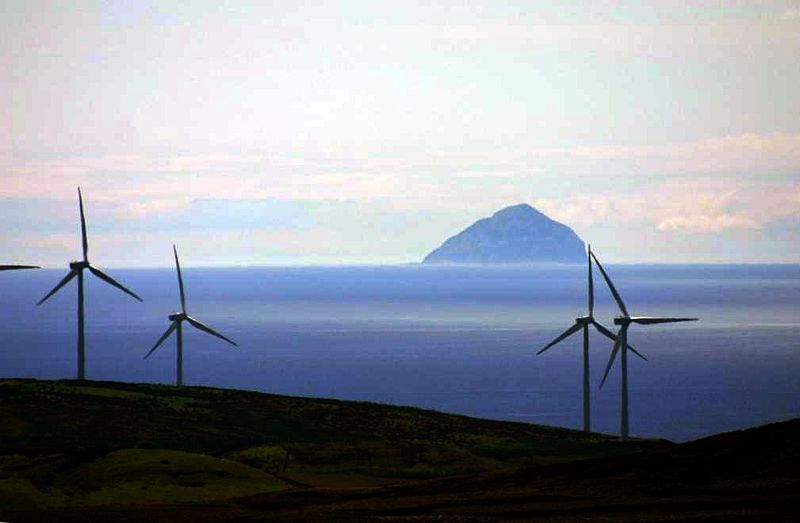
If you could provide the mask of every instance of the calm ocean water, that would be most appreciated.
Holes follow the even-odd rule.
[[[185,380],[189,384],[242,388],[284,394],[366,400],[409,405],[490,418],[581,428],[581,334],[537,357],[535,352],[587,310],[584,266],[549,266],[502,268],[388,266],[384,267],[328,267],[184,269],[190,313],[240,343],[239,349],[185,326]],[[659,326],[632,326],[629,342],[651,360],[630,359],[631,431],[635,435],[684,441],[716,433],[800,416],[800,266],[612,266],[608,268],[632,314],[698,316],[701,322]],[[174,270],[108,270],[145,299],[141,304],[87,274],[87,376],[91,379],[170,383],[174,381],[175,339],[168,341],[147,361],[142,358],[168,325],[166,316],[179,307]],[[14,377],[71,378],[75,376],[76,289],[74,282],[41,307],[33,306],[68,269],[0,273],[0,375]],[[611,347],[610,341],[592,334],[593,429],[615,434],[619,417],[619,374],[616,366],[603,390],[596,390]],[[597,318],[611,328],[615,311],[611,296],[597,277]]]

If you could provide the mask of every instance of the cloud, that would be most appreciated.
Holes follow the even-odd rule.
[[[662,231],[676,231],[701,234],[728,231],[758,230],[782,220],[800,220],[800,188],[791,182],[779,183],[762,183],[738,180],[734,178],[698,178],[652,184],[613,194],[581,195],[561,200],[543,199],[533,202],[544,212],[558,220],[579,227],[588,227],[605,224],[648,227]]]
[[[605,55],[620,59],[654,56],[670,59],[700,58],[707,60],[712,57],[727,59],[733,54],[768,53],[772,55],[795,51],[797,43],[785,40],[786,28],[781,23],[800,19],[797,8],[791,8],[778,15],[765,11],[758,17],[725,16],[715,17],[693,15],[692,9],[679,9],[675,6],[665,8],[659,16],[638,20],[622,20],[620,16],[621,9],[594,9],[568,19],[547,17],[533,11],[529,17],[521,18],[482,17],[479,22],[469,18],[449,20],[447,24],[423,24],[387,26],[379,34],[366,33],[361,38],[377,40],[381,37],[428,47],[469,48],[492,46],[503,48],[561,49],[566,52],[579,52]],[[661,9],[650,7],[646,11],[654,16]]]
[[[136,219],[148,217],[155,215],[172,214],[189,210],[191,206],[191,201],[187,198],[176,198],[167,200],[165,199],[153,199],[145,201],[141,201],[125,204],[121,209],[117,207],[117,214]]]
[[[725,213],[711,216],[707,215],[701,215],[679,216],[668,218],[657,224],[657,229],[664,231],[681,231],[706,233],[711,232],[717,232],[729,229],[758,229],[762,226],[752,218],[745,216],[740,216]]]
[[[800,8],[794,7],[793,8],[789,8],[783,13],[782,18],[788,21],[800,21]]]
[[[570,198],[565,202],[549,199],[534,199],[533,205],[547,215],[557,220],[568,224],[590,226],[607,221],[615,212],[612,198],[606,195],[592,196],[581,195]]]
[[[557,169],[565,174],[598,173],[616,174],[729,173],[749,170],[769,172],[796,171],[800,165],[800,133],[745,133],[684,142],[655,145],[547,147],[462,154],[442,152],[417,153],[411,157],[374,156],[337,158],[302,153],[280,156],[267,154],[135,155],[68,156],[48,160],[19,158],[6,151],[0,154],[0,171],[4,178],[0,196],[33,197],[45,186],[51,194],[61,191],[74,192],[75,185],[102,181],[101,187],[126,187],[147,193],[166,192],[191,196],[217,191],[230,198],[297,197],[297,192],[290,193],[292,188],[301,188],[313,198],[330,197],[381,196],[402,188],[396,182],[416,174],[458,176],[466,178],[512,177],[522,173],[543,173]]]
[[[749,175],[750,181],[743,181],[740,173],[772,173],[785,179],[800,168],[800,134],[763,134],[749,133],[671,144],[631,146],[592,146],[533,148],[523,151],[497,151],[491,154],[434,152],[407,158],[389,156],[340,158],[326,155],[211,154],[191,155],[116,155],[46,159],[21,159],[11,154],[0,155],[0,197],[21,200],[46,198],[74,202],[76,186],[81,185],[93,204],[106,207],[115,218],[144,221],[154,215],[168,217],[190,212],[194,202],[212,199],[235,202],[317,202],[348,201],[377,204],[394,212],[404,210],[469,209],[476,214],[521,201],[533,202],[545,212],[569,224],[589,226],[604,222],[631,223],[641,219],[661,230],[703,231],[758,228],[780,219],[797,217],[800,206],[800,192],[788,182],[771,186]],[[574,192],[578,186],[584,189],[579,194],[558,195],[559,186]],[[608,180],[615,180],[613,189],[606,186]]]
[[[49,235],[31,236],[24,240],[28,245],[30,247],[46,252],[54,251],[59,252],[66,250],[74,249],[77,243],[75,235],[65,234],[47,234]]]
[[[647,173],[729,173],[748,170],[773,171],[791,171],[800,168],[800,134],[774,133],[765,134],[745,133],[737,135],[731,135],[684,142],[659,145],[623,146],[585,146],[566,148],[538,148],[527,151],[531,156],[538,157],[545,163],[556,160],[561,165],[579,167],[597,172],[606,167],[613,166],[615,171]]]
[[[8,156],[4,158],[5,183],[0,188],[0,197],[20,199],[43,198],[73,199],[78,185],[97,203],[114,205],[117,216],[142,217],[153,213],[160,214],[186,210],[192,201],[211,198],[226,200],[303,200],[310,201],[360,199],[368,200],[401,194],[396,178],[379,166],[372,172],[357,167],[345,171],[328,161],[294,161],[290,158],[273,158],[261,155],[209,155],[161,157],[111,155],[91,158],[69,157],[52,160],[15,161]]]

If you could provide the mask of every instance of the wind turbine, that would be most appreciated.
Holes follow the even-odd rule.
[[[192,317],[187,314],[184,287],[178,255],[175,245],[173,248],[177,273],[180,294],[181,312],[168,315],[171,324],[144,358],[147,359],[170,335],[174,331],[176,331],[177,350],[176,373],[176,386],[182,386],[183,382],[183,348],[182,323],[184,320],[196,328],[207,333],[217,337],[235,346],[238,346],[235,342]]]
[[[620,360],[621,368],[621,408],[620,431],[621,438],[626,439],[629,433],[628,387],[627,370],[627,349],[631,348],[627,344],[627,332],[632,323],[644,325],[693,321],[697,321],[699,318],[669,317],[630,316],[622,299],[610,278],[593,252],[591,255],[599,269],[622,314],[614,319],[614,324],[620,326],[600,387],[604,384],[618,352],[621,348]]]
[[[42,304],[70,281],[77,276],[78,280],[78,339],[77,343],[78,361],[78,380],[83,380],[85,376],[85,345],[84,324],[85,320],[84,301],[84,276],[83,272],[86,268],[94,275],[109,284],[121,290],[141,302],[141,298],[95,266],[91,265],[88,259],[88,244],[87,231],[82,196],[80,188],[78,189],[81,226],[83,259],[79,261],[74,261],[69,264],[70,272],[43,298],[38,302],[37,306]]]
[[[584,431],[588,433],[591,429],[589,370],[589,325],[593,326],[599,333],[616,342],[617,338],[610,330],[598,322],[593,316],[594,308],[594,294],[591,246],[589,244],[587,257],[588,265],[588,315],[577,317],[573,325],[539,351],[537,355],[541,354],[560,342],[583,329],[583,413]],[[628,346],[630,350],[643,359],[647,360],[632,347]]]

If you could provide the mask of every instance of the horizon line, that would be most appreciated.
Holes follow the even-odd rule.
[[[454,268],[476,268],[499,269],[534,267],[572,266],[583,267],[583,262],[533,262],[485,264],[479,263],[424,263],[420,261],[376,262],[343,262],[309,262],[287,263],[279,262],[200,264],[182,264],[182,268],[220,269],[269,268],[344,268],[413,267]],[[800,260],[785,262],[746,261],[706,261],[702,262],[684,261],[662,262],[608,262],[603,264],[610,266],[756,266],[800,266]],[[96,264],[102,267],[111,269],[138,270],[175,269],[172,265],[167,264],[159,265],[138,265]],[[39,270],[50,270],[63,269],[63,264],[42,264]]]

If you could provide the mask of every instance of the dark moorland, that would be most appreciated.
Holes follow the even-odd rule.
[[[792,521],[800,518],[800,419],[675,445],[666,441],[636,440],[622,442],[613,437],[543,426],[483,420],[412,408],[367,403],[291,397],[222,389],[103,382],[0,380],[0,521],[182,521],[221,522],[338,520],[343,521],[390,521],[603,520],[724,521],[739,520]]]

